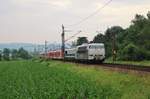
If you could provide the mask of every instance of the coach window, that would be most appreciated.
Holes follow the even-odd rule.
[[[100,45],[102,46],[99,46],[100,49],[104,48],[104,46]]]
[[[96,46],[92,45],[88,47],[91,49],[96,49]]]
[[[66,56],[67,55],[67,51],[65,51]]]
[[[87,51],[87,47],[85,46],[81,47],[79,47],[77,52],[86,52]]]

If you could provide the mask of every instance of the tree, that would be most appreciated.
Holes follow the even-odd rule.
[[[132,22],[136,29],[138,31],[143,28],[145,23],[146,23],[146,18],[142,15],[136,14],[134,20],[133,18]]]
[[[124,38],[122,38],[124,42],[122,42],[123,44],[122,49],[126,47],[129,43],[131,43],[138,47],[139,49],[140,47],[140,52],[145,56],[147,57],[142,58],[142,60],[146,59],[149,60],[150,58],[150,42],[149,44],[150,40],[150,31],[149,26],[150,28],[150,23],[149,16],[148,19],[143,16],[144,15],[139,15],[137,14],[133,20],[132,22],[133,22],[132,26],[131,24],[130,27],[126,29],[125,34],[126,32],[125,36],[122,37]],[[150,15],[148,12],[147,16],[148,16]],[[141,59],[140,56],[139,58]]]
[[[131,61],[143,60],[145,57],[144,52],[139,48],[135,45],[131,43],[127,45],[122,51],[122,56],[125,56],[121,59]]]
[[[94,43],[104,43],[105,41],[105,36],[103,34],[99,34],[95,36],[93,40]]]
[[[18,55],[18,51],[15,49],[14,48],[11,52],[11,56],[13,60],[14,58],[14,60],[17,59]]]
[[[10,50],[8,48],[4,48],[3,53],[3,59],[8,61],[9,59],[10,61]]]
[[[112,41],[113,34],[117,35],[115,36],[117,37],[120,33],[124,32],[124,29],[120,26],[112,26],[112,27],[107,29],[105,33],[105,38],[106,36],[105,40],[108,41]]]
[[[27,51],[22,48],[21,47],[18,51],[18,56],[23,59],[29,59],[31,57]]]
[[[112,27],[107,29],[104,36],[104,42],[106,50],[106,57],[111,57],[112,55],[112,47],[113,49],[112,45],[113,37],[115,34],[116,39],[116,43],[119,43],[117,41],[120,36],[121,38],[122,33],[123,35],[124,29],[122,27],[118,26],[114,26]],[[120,44],[116,44],[115,49],[116,50],[118,50],[118,45]]]
[[[77,45],[81,45],[85,43],[88,43],[87,37],[79,37],[77,40]]]
[[[147,16],[149,20],[150,18],[150,11],[148,11]]]
[[[109,28],[106,30],[104,35],[100,34],[94,37],[93,42],[98,43],[104,42],[106,51],[106,57],[112,57],[112,43],[114,35],[115,35],[115,40],[116,44],[115,48],[117,52],[118,59],[123,60],[150,60],[150,26],[150,10],[147,14],[147,17],[145,17],[142,15],[136,14],[134,20],[133,18],[132,23],[128,28],[124,29],[122,27],[118,26],[113,26]]]
[[[0,62],[2,59],[2,54],[0,52]]]
[[[0,49],[0,62],[2,59],[2,53]]]
[[[2,59],[2,54],[0,52],[0,62]]]

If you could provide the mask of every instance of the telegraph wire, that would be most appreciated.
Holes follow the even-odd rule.
[[[72,36],[65,40],[65,42],[66,42],[73,38],[77,35],[81,33],[83,31],[80,31],[76,33]]]
[[[95,11],[95,12],[84,18],[80,21],[74,24],[70,25],[67,26],[69,27],[76,26],[82,23],[95,15],[100,11],[103,9],[113,1],[111,0],[110,0],[107,2],[101,7]]]

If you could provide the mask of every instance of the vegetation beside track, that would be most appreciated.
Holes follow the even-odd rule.
[[[131,21],[131,25],[125,29],[119,26],[113,26],[109,28],[104,33],[101,33],[94,37],[93,41],[91,42],[98,43],[103,43],[105,44],[106,52],[106,57],[108,58],[113,57],[113,54],[115,54],[117,60],[122,61],[137,61],[150,60],[150,38],[149,40],[150,36],[150,11],[149,11],[146,16],[138,14],[136,14],[134,19],[132,20]],[[112,43],[114,39],[115,36],[115,48],[113,49],[113,45]],[[112,50],[114,50],[115,53],[112,53]]]
[[[115,72],[97,68],[91,67],[83,67],[79,65],[69,63],[65,63],[57,61],[42,62],[42,63],[38,62],[26,61],[12,61],[10,62],[0,62],[0,99],[30,99],[28,98],[37,99],[86,99],[84,98],[93,99],[97,98],[100,99],[122,99],[149,99],[150,97],[150,76],[143,76],[141,77],[134,75],[123,73]]]
[[[132,65],[146,66],[150,66],[150,61],[147,60],[143,61],[117,61],[113,62],[112,60],[106,60],[105,63],[110,63],[119,64]]]

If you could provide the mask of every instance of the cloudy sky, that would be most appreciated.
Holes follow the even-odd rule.
[[[50,42],[59,42],[61,41],[60,37],[61,33],[61,24],[65,24],[66,30],[67,30],[71,31],[66,33],[66,39],[75,33],[76,33],[80,30],[82,31],[80,35],[76,36],[76,38],[79,36],[87,36],[90,41],[97,33],[95,32],[97,31],[101,31],[101,32],[105,31],[108,27],[110,27],[114,25],[119,25],[125,28],[129,26],[130,22],[134,17],[136,13],[147,15],[146,14],[150,8],[150,0],[113,0],[108,6],[103,9],[97,14],[84,22],[81,24],[74,26],[69,26],[78,22],[89,15],[94,12],[99,8],[103,6],[109,0],[0,0],[0,43],[9,42],[22,42],[39,43],[43,43],[45,39],[46,40]]]

